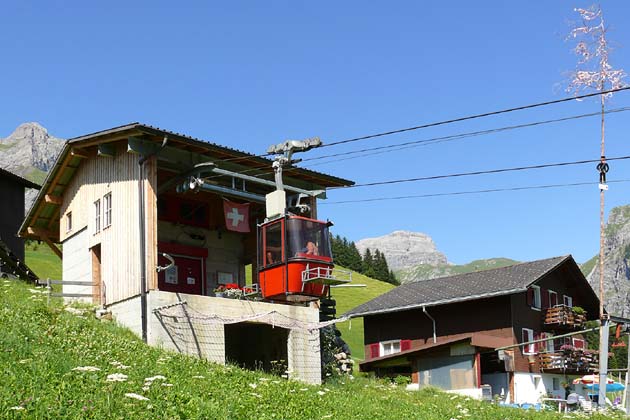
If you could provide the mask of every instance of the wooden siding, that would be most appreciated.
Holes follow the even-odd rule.
[[[88,243],[84,252],[80,254],[89,268],[92,264],[90,248],[101,243],[101,276],[102,286],[105,290],[105,304],[109,304],[140,294],[140,255],[139,232],[139,197],[138,180],[140,175],[138,162],[139,156],[126,152],[126,143],[121,142],[116,145],[116,155],[112,157],[98,157],[94,151],[88,151],[88,155],[67,185],[59,215],[61,221],[59,234],[62,242],[79,230],[87,228]],[[146,200],[147,248],[147,279],[149,285],[157,284],[154,268],[156,264],[155,251],[156,242],[155,187],[156,182],[155,169],[155,158],[146,161],[145,174],[148,179],[145,183]],[[105,227],[105,209],[104,196],[111,192],[112,202],[111,226]],[[101,231],[95,232],[94,201],[101,199]],[[68,212],[72,212],[73,230],[66,233],[66,224],[64,219]],[[63,280],[74,280],[65,276]]]
[[[510,296],[502,296],[493,298],[457,303],[427,308],[427,312],[435,319],[438,342],[447,341],[474,332],[482,332],[487,335],[501,337],[513,337],[510,310]],[[431,344],[433,340],[433,325],[431,319],[420,309],[364,317],[364,339],[366,354],[369,354],[369,344],[385,341],[401,339],[412,339],[412,349],[419,349]]]
[[[24,240],[16,236],[24,216],[25,197],[24,199],[25,190],[23,185],[17,182],[8,176],[0,176],[0,197],[2,197],[2,206],[0,206],[0,238],[20,260],[24,261]]]

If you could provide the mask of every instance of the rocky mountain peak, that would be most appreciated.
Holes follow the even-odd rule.
[[[371,250],[379,249],[386,257],[389,267],[393,270],[399,270],[419,265],[420,264],[443,265],[449,264],[446,257],[442,252],[437,250],[436,246],[431,237],[423,233],[399,230],[380,237],[363,239],[356,242],[357,249],[363,254],[368,247]]]
[[[17,127],[9,137],[5,139],[6,143],[18,142],[21,140],[26,140],[30,141],[41,142],[45,141],[50,137],[46,128],[45,128],[36,122],[28,122],[22,124]]]

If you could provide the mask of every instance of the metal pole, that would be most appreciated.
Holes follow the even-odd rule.
[[[628,334],[628,343],[627,350],[628,348],[627,357],[627,367],[625,379],[625,389],[623,399],[623,405],[625,408],[627,415],[630,415],[630,394],[628,388],[628,377],[630,374],[630,334]]]
[[[140,293],[141,321],[142,339],[146,344],[147,340],[147,331],[148,327],[147,316],[146,264],[146,252],[145,235],[146,231],[145,222],[145,211],[144,206],[145,202],[144,193],[144,165],[146,158],[144,157],[139,160],[139,178],[138,183],[139,205],[139,223],[140,263]]]
[[[599,369],[599,388],[598,401],[600,409],[606,409],[606,390],[607,380],[608,358],[608,346],[609,332],[608,319],[605,318],[601,320],[600,335]]]

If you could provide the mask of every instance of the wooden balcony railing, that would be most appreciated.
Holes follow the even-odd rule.
[[[540,370],[547,372],[578,373],[592,373],[598,369],[598,362],[597,353],[588,350],[569,348],[557,352],[549,353],[540,353],[539,358]]]
[[[559,305],[549,308],[545,311],[544,326],[572,329],[582,328],[586,321],[586,314],[582,309],[580,313],[576,313],[576,309],[563,305]]]

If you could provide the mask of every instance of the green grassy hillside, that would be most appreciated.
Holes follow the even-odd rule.
[[[396,272],[396,277],[403,283],[415,281],[467,273],[502,267],[515,264],[519,262],[508,258],[493,258],[487,259],[475,260],[469,263],[461,265],[446,265],[436,266],[425,264],[421,264],[414,267]]]
[[[352,277],[352,285],[363,284],[367,287],[354,287],[332,288],[332,294],[337,302],[336,308],[338,317],[347,311],[388,291],[395,287],[391,284],[369,278],[361,274],[353,272]],[[350,321],[337,324],[337,326],[342,333],[342,336],[349,345],[351,349],[353,358],[358,359],[364,359],[363,329],[363,318],[357,318]]]
[[[28,267],[41,279],[49,278],[59,280],[61,279],[62,272],[61,259],[44,243],[39,244],[34,241],[28,243],[25,249],[25,261]]]
[[[127,330],[94,318],[88,309],[73,314],[58,303],[48,306],[39,289],[15,280],[0,280],[0,361],[3,375],[0,390],[0,411],[3,419],[345,419],[412,419],[438,420],[468,417],[478,419],[561,419],[558,414],[500,408],[494,405],[442,393],[430,388],[417,392],[408,392],[382,381],[358,377],[353,379],[346,377],[337,378],[322,386],[311,386],[258,372],[245,371],[233,366],[224,367],[201,360],[149,347]],[[594,420],[605,417],[594,415]]]

